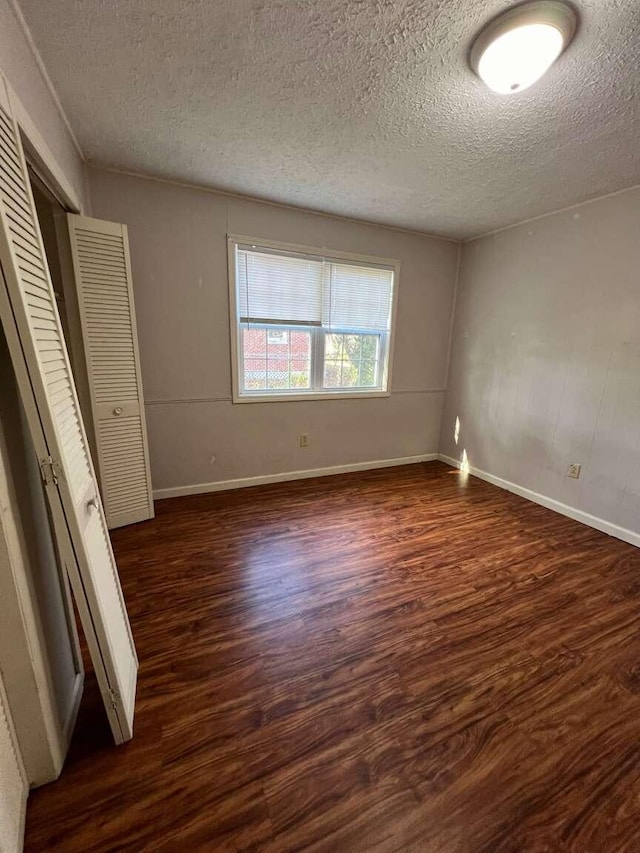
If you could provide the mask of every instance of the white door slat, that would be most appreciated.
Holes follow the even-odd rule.
[[[2,164],[2,179],[10,182],[14,186],[16,195],[24,200],[25,207],[28,211],[28,195],[25,191],[21,181],[20,168],[19,161],[15,153],[15,149],[12,149],[8,146],[4,145],[0,147],[0,164]]]
[[[91,253],[87,253],[79,264],[79,268],[84,271],[90,273],[99,273],[108,275],[114,273],[117,275],[126,275],[126,268],[124,264],[116,259],[107,259],[97,258]]]
[[[110,310],[110,323],[115,322],[119,324],[125,324],[131,329],[129,312],[125,304],[120,305],[111,303],[109,306]],[[102,320],[104,313],[104,304],[101,308],[90,306],[86,306],[86,316],[96,320]]]
[[[32,304],[32,299],[29,297],[28,303],[30,315],[35,319],[38,318],[52,322],[55,328],[56,317],[53,311],[50,307],[41,307],[37,304]]]
[[[14,231],[20,235],[25,239],[29,240],[33,245],[37,247],[37,236],[26,218],[13,210],[7,207],[7,216],[11,230]]]
[[[46,375],[58,370],[66,370],[64,362],[59,355],[54,352],[40,352],[40,360],[43,372]]]
[[[115,243],[113,246],[95,245],[90,245],[81,240],[77,241],[78,246],[83,252],[83,262],[90,266],[96,265],[99,266],[103,258],[106,262],[121,266],[124,270],[125,266],[122,260],[122,254],[119,248]]]
[[[32,322],[32,328],[42,331],[49,331],[53,333],[56,337],[58,333],[57,326],[57,322],[50,317],[44,318],[40,316],[43,312],[37,309],[30,309],[28,312]]]
[[[47,281],[40,273],[22,270],[22,278],[26,286],[34,288],[37,295],[51,303],[52,298]]]
[[[29,239],[23,236],[16,227],[11,224],[9,226],[15,244],[19,249],[20,253],[25,253],[28,259],[37,262],[39,258],[39,251],[35,240]]]
[[[90,249],[94,247],[97,248],[114,248],[119,252],[121,245],[121,235],[102,236],[98,236],[76,229],[76,238],[79,246],[85,247]]]
[[[86,229],[79,225],[76,230],[79,238],[91,240],[99,242],[108,242],[112,241],[119,244],[121,237],[121,233],[119,230],[119,223],[114,223],[115,227],[112,233],[110,233],[103,228],[103,230],[99,232],[95,232],[92,227]],[[109,224],[105,222],[105,226]]]
[[[24,194],[20,192],[8,175],[3,175],[0,179],[0,192],[3,196],[3,200],[7,211],[12,213],[14,217],[20,220],[28,217],[28,200]],[[4,165],[0,158],[0,166]]]
[[[42,280],[46,284],[47,280],[42,271],[42,267],[31,258],[24,257],[24,253],[21,253],[19,249],[14,248],[14,255],[17,261],[17,265],[21,271],[30,275],[32,280]]]

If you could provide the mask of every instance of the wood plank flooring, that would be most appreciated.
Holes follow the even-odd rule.
[[[486,851],[638,851],[640,840],[640,550],[438,463],[424,464],[159,502],[156,519],[114,532],[114,543],[141,663],[135,737],[129,745],[113,748],[94,681],[90,678],[70,756],[61,780],[32,794],[28,810],[26,850],[89,851],[401,851],[463,853]]]

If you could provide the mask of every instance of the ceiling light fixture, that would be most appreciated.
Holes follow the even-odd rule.
[[[571,41],[577,27],[577,17],[572,8],[560,0],[540,0],[514,7],[489,23],[476,39],[471,49],[470,62],[472,68],[491,90],[500,94],[511,94],[522,91],[537,81],[549,68]]]

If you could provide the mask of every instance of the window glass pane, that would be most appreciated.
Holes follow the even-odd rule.
[[[376,360],[379,356],[379,348],[380,338],[376,335],[362,335],[362,359],[371,359]]]
[[[307,389],[311,387],[311,333],[307,331],[302,332],[294,331],[289,332],[290,340],[290,386],[292,389],[297,388]]]
[[[244,329],[242,335],[242,352],[244,375],[243,389],[251,391],[286,391],[298,389],[311,389],[311,332],[285,329]]]
[[[323,385],[325,389],[338,388],[352,388],[377,387],[379,383],[380,335],[340,334],[331,333],[325,335],[325,356],[323,376]]]
[[[243,338],[244,358],[250,357],[266,358],[266,331],[263,329],[248,329],[243,332]]]
[[[325,360],[332,360],[336,359],[341,360],[342,356],[344,335],[340,334],[325,334]]]
[[[256,390],[266,387],[266,379],[267,375],[266,368],[266,359],[259,359],[250,358],[244,360],[244,387],[248,390]]]
[[[281,330],[267,330],[267,341],[269,345],[287,345],[288,341],[288,332]]]
[[[379,384],[377,376],[378,370],[378,364],[376,361],[363,359],[361,363],[359,379],[358,383],[359,387],[374,387]]]
[[[324,389],[337,388],[341,388],[341,363],[334,361],[325,361],[324,370]]]
[[[277,365],[269,367],[267,378],[267,386],[268,390],[274,390],[278,389],[285,390],[289,389],[288,370],[277,364]]]

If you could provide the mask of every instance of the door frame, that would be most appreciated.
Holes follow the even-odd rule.
[[[2,74],[9,96],[15,118],[18,124],[22,139],[25,156],[28,164],[50,191],[68,212],[86,214],[85,209],[73,186],[66,176],[50,148],[10,83],[6,75]]]

